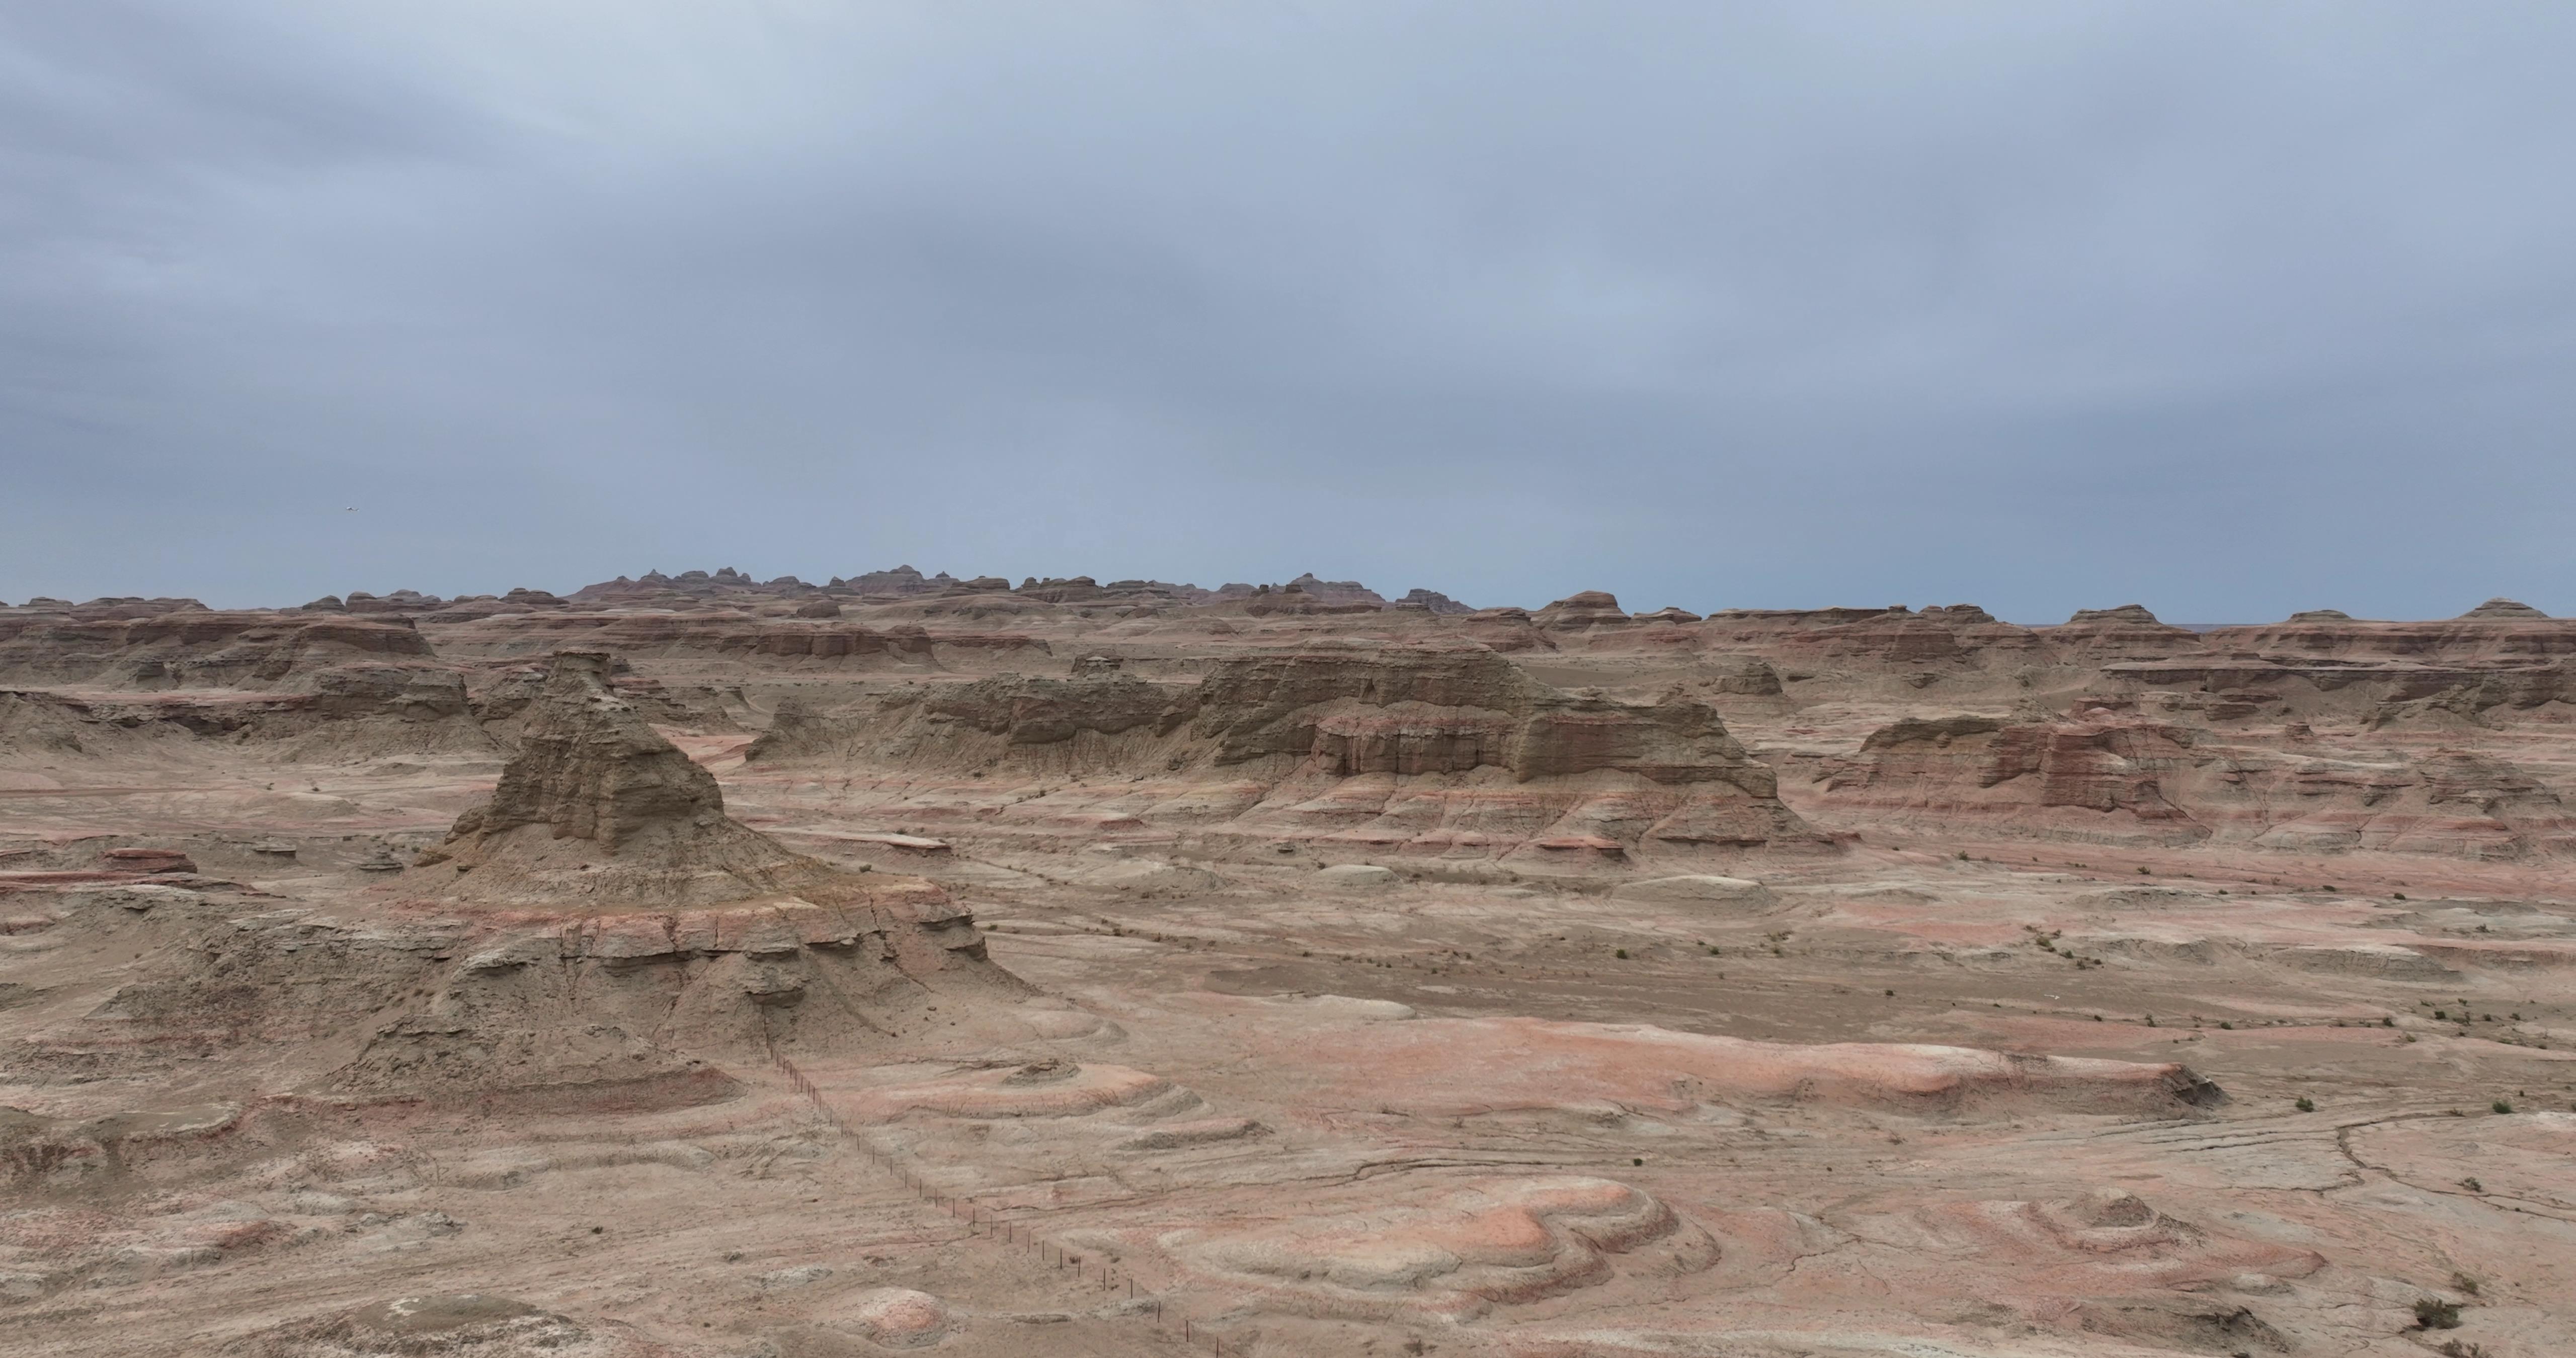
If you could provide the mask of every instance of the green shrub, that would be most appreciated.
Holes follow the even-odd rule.
[[[2413,1307],[2417,1329],[2457,1329],[2460,1324],[2460,1304],[2437,1298],[2425,1297],[2417,1300]]]

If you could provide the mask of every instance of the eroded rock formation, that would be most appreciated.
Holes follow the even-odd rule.
[[[609,688],[606,655],[571,651],[557,656],[492,799],[462,814],[445,843],[421,856],[392,889],[441,913],[437,924],[389,934],[306,913],[269,931],[219,925],[206,955],[177,974],[127,988],[113,1012],[163,1029],[211,1026],[252,1035],[281,1023],[379,1022],[373,1038],[322,1087],[341,1096],[426,1097],[453,1093],[680,1103],[724,1094],[732,1083],[699,1065],[694,1054],[762,1045],[841,1047],[917,1027],[940,998],[965,1014],[981,999],[1017,1000],[1025,989],[989,962],[971,918],[928,882],[847,872],[793,852],[727,816],[718,786]]]
[[[2093,707],[2077,715],[2041,721],[2014,721],[1978,715],[1906,719],[1873,731],[1853,760],[1833,763],[1823,773],[1825,796],[1839,807],[1914,823],[1942,823],[1999,834],[2140,843],[2184,843],[2211,838],[2307,851],[2364,848],[2473,857],[2553,856],[2576,852],[2576,824],[2559,797],[2529,773],[2497,758],[2448,748],[2415,755],[2393,750],[2376,759],[2280,750],[2229,740],[2207,729]]]
[[[1005,676],[962,685],[924,686],[825,713],[789,700],[748,756],[759,765],[818,759],[852,760],[910,772],[1122,771],[1173,782],[1247,785],[1251,795],[1214,800],[1171,787],[1139,817],[1211,830],[1332,838],[1411,851],[1486,856],[1525,854],[1617,855],[1643,847],[1754,846],[1821,842],[1778,799],[1774,775],[1731,737],[1715,708],[1678,690],[1646,704],[1553,689],[1486,647],[1311,647],[1283,654],[1221,659],[1196,686],[1159,685],[1119,672],[1068,679]]]

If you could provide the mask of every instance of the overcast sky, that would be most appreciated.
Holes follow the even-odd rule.
[[[2328,605],[2366,616],[2449,616],[2497,593],[2576,615],[2576,7],[2552,3],[1761,4],[858,0],[0,0],[0,597],[184,594],[231,606],[404,586],[447,595],[725,565],[816,580],[873,569],[1261,582],[1313,572],[1495,604],[1612,588],[1630,608],[1978,602],[2020,621],[2136,600],[2177,621],[2259,620]]]

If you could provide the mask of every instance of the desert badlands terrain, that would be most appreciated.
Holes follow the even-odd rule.
[[[2264,625],[2176,627],[2133,605],[2022,627],[1971,606],[1638,612],[1597,591],[1522,610],[1311,579],[1258,587],[927,577],[907,568],[814,585],[719,570],[474,598],[356,594],[262,612],[141,598],[0,606],[0,1352],[33,1355],[1170,1355],[1547,1357],[2576,1354],[2576,624],[2500,599],[2445,621],[2370,621],[2323,610]]]

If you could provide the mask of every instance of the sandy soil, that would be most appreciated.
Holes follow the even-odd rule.
[[[792,683],[735,680],[739,720],[661,728],[719,780],[732,815],[804,854],[942,887],[1029,994],[942,994],[866,1041],[697,1045],[686,1096],[584,1084],[482,1097],[366,1098],[329,1081],[484,925],[412,902],[401,870],[497,779],[506,750],[443,749],[292,760],[275,745],[166,737],[77,753],[20,747],[0,775],[0,1349],[15,1354],[1045,1354],[1942,1355],[2576,1353],[2576,903],[2568,861],[2017,835],[2009,821],[1849,814],[1806,771],[1922,705],[1877,693],[1726,700],[1729,727],[1833,845],[1725,850],[1689,865],[1760,889],[1655,889],[1656,873],[1388,854],[1329,837],[1244,841],[1121,811],[1166,789],[1157,770],[981,777],[747,762],[760,721]],[[1573,655],[1532,667],[1552,684],[1648,694],[1691,662]],[[2576,736],[2539,727],[2483,740],[2569,794]],[[2319,722],[2311,738],[2355,750],[2461,742]],[[184,852],[190,871],[135,872],[102,856],[135,846]],[[723,679],[676,661],[638,668],[676,689]]]

